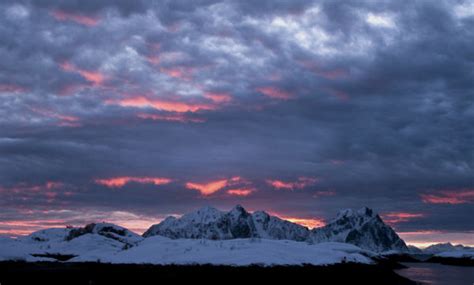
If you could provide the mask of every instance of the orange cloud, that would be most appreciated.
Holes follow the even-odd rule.
[[[96,26],[99,22],[99,18],[85,15],[77,13],[68,12],[61,10],[54,10],[50,13],[56,20],[61,21],[72,21],[78,24],[79,24],[91,27],[92,26]]]
[[[277,189],[283,189],[290,190],[301,189],[316,184],[318,181],[318,179],[309,177],[299,177],[297,181],[290,182],[286,182],[281,180],[266,180],[267,183]]]
[[[325,221],[323,219],[319,218],[307,218],[291,217],[279,216],[277,213],[276,217],[277,216],[282,219],[298,224],[305,226],[309,228],[314,228],[321,227],[325,225]]]
[[[158,177],[135,177],[126,176],[122,177],[117,177],[102,179],[95,179],[96,184],[100,184],[110,188],[118,188],[122,187],[126,184],[133,182],[145,184],[148,184],[161,185],[170,183],[172,180],[168,178]]]
[[[159,110],[173,112],[177,112],[181,113],[188,112],[196,112],[202,110],[212,110],[216,108],[214,105],[207,104],[191,103],[172,101],[157,99],[149,99],[143,96],[138,96],[129,98],[114,100],[107,100],[106,103],[111,104],[116,104],[125,107],[136,107],[140,108],[149,107]]]
[[[287,100],[292,98],[293,96],[292,94],[288,92],[274,87],[269,86],[267,87],[261,87],[257,88],[257,91],[263,94],[268,97],[270,97],[276,99]]]
[[[232,96],[230,94],[226,93],[207,92],[205,92],[203,96],[208,99],[212,100],[213,101],[216,103],[227,103],[231,101],[232,100]]]
[[[227,190],[227,192],[229,195],[238,196],[243,196],[241,197],[247,196],[253,193],[254,191],[254,189],[248,188],[237,188],[235,189],[231,189]]]
[[[461,189],[459,190],[449,190],[441,191],[436,194],[421,194],[422,201],[425,203],[438,204],[455,204],[474,203],[474,189]]]
[[[83,78],[92,83],[95,85],[101,85],[105,79],[105,76],[103,75],[99,72],[90,71],[78,68],[78,67],[67,61],[64,62],[60,64],[60,66],[64,71],[71,72],[79,73]]]
[[[398,212],[392,212],[390,213],[382,214],[381,216],[385,222],[391,225],[394,225],[400,223],[407,222],[411,220],[421,218],[426,216],[426,215],[422,213],[418,213]]]
[[[225,179],[221,180],[213,181],[211,182],[202,184],[189,182],[185,184],[188,189],[198,190],[202,195],[207,196],[212,194],[227,186],[228,182],[228,179]]]

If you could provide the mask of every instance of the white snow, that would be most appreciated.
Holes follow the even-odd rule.
[[[272,265],[301,265],[305,264],[322,265],[339,263],[345,261],[369,264],[373,261],[368,256],[370,253],[350,244],[334,243],[324,243],[313,245],[303,242],[284,240],[252,239],[237,239],[216,241],[212,240],[180,239],[171,239],[159,236],[154,236],[146,239],[137,246],[102,259],[104,262],[119,263],[179,264],[204,264],[244,266],[253,264]]]
[[[472,249],[458,250],[441,252],[437,254],[434,255],[440,257],[453,258],[467,258],[474,259],[474,248],[470,248]]]
[[[155,236],[144,239],[131,248],[125,247],[123,242],[95,233],[88,233],[68,241],[60,238],[60,231],[52,231],[52,237],[43,234],[44,240],[39,241],[31,236],[38,236],[38,232],[22,239],[0,238],[0,260],[49,261],[56,261],[52,258],[31,256],[34,254],[47,254],[76,255],[68,261],[74,262],[137,263],[164,264],[206,264],[243,266],[252,264],[271,265],[298,265],[309,264],[318,265],[333,264],[343,262],[356,262],[368,264],[373,262],[369,256],[373,257],[374,253],[361,249],[353,245],[333,242],[316,244],[286,240],[254,239],[213,240],[197,239],[171,239],[160,236]]]

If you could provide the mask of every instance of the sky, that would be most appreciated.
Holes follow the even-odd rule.
[[[222,1],[205,0],[187,1],[98,1],[6,0],[0,4],[0,235],[23,235],[42,228],[110,221],[140,232],[169,215],[178,215],[209,205],[226,211],[239,203],[250,211],[262,210],[311,227],[325,225],[340,209],[371,207],[409,243],[421,245],[447,241],[474,245],[474,99],[474,1],[443,0],[437,1],[304,1],[300,0]]]

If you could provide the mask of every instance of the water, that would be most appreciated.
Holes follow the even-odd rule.
[[[433,263],[407,263],[401,263],[410,268],[395,270],[398,274],[410,279],[424,284],[437,285],[474,285],[474,267],[445,265]]]

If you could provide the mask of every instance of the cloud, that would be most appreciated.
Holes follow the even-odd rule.
[[[392,212],[390,213],[386,213],[381,215],[382,219],[387,223],[393,226],[402,223],[408,222],[414,219],[417,219],[425,217],[426,215],[422,213],[418,213],[400,212]]]
[[[292,217],[280,216],[276,215],[280,218],[295,223],[308,227],[310,229],[321,227],[325,225],[326,224],[324,220],[319,218],[302,218]]]
[[[243,197],[251,195],[255,190],[256,189],[246,188],[234,188],[236,189],[231,189],[227,190],[228,195],[239,196]]]
[[[288,182],[280,180],[272,180],[270,179],[266,181],[268,184],[277,189],[283,189],[290,190],[301,189],[314,185],[318,182],[318,179],[310,177],[299,177],[296,181],[290,182]]]
[[[422,194],[420,195],[424,203],[437,204],[451,204],[456,205],[454,204],[474,203],[474,190],[468,189],[462,189],[458,190],[452,190],[440,191],[434,194]]]
[[[269,86],[267,87],[261,87],[257,88],[257,91],[263,94],[268,97],[275,99],[287,100],[292,98],[294,96],[290,93],[280,89],[273,87]]]
[[[222,179],[224,180],[218,180],[205,183],[199,183],[187,182],[186,184],[186,188],[199,191],[201,194],[205,196],[210,195],[214,193],[227,186],[228,180],[226,179]]]
[[[159,1],[7,1],[0,2],[0,58],[0,186],[6,189],[19,188],[19,194],[2,193],[2,214],[0,220],[21,220],[19,209],[92,209],[108,212],[127,208],[127,212],[145,216],[184,213],[206,204],[226,209],[244,201],[252,209],[274,210],[284,216],[329,219],[341,208],[369,206],[382,213],[422,213],[426,216],[397,223],[397,230],[405,232],[419,230],[465,232],[474,230],[469,215],[473,205],[468,194],[450,194],[472,189],[474,155],[471,123],[474,119],[472,45],[474,27],[468,2],[449,1],[398,3],[392,0],[379,3],[336,1]],[[120,177],[155,177],[156,173],[174,181],[159,186],[166,191],[154,191],[156,184],[130,181],[112,195],[93,180]],[[201,190],[186,188],[186,182],[202,186],[235,176],[246,177],[237,182],[227,181],[225,186],[202,199]],[[49,181],[60,181],[64,184],[53,191],[54,203],[45,195],[27,190],[34,185],[44,185]],[[231,195],[233,190],[256,189],[247,196]],[[316,184],[298,177],[318,177]],[[55,18],[54,11],[60,11],[59,19]]]
[[[107,100],[107,104],[116,104],[125,107],[145,108],[147,107],[163,111],[183,113],[188,112],[196,112],[202,110],[211,110],[216,108],[213,104],[197,103],[190,103],[177,101],[173,101],[158,99],[149,99],[145,97],[140,96],[128,98],[115,100]]]
[[[93,71],[84,70],[77,67],[71,63],[67,61],[60,64],[61,69],[68,72],[74,72],[78,73],[85,79],[95,85],[100,85],[104,82],[105,78],[105,76],[99,72]]]
[[[51,13],[54,18],[59,21],[72,21],[82,25],[88,26],[90,27],[98,25],[99,21],[98,17],[89,16],[77,13],[68,12],[60,10],[53,10]]]
[[[110,188],[119,188],[131,182],[140,183],[147,183],[157,185],[161,185],[170,183],[172,180],[168,178],[158,177],[136,177],[124,176],[122,177],[118,177],[98,179],[95,180],[96,183],[99,184],[106,186]]]

